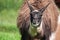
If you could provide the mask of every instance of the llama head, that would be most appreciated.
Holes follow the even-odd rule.
[[[30,16],[31,24],[35,27],[36,27],[40,26],[42,16],[38,10],[34,10],[30,12]]]
[[[43,13],[47,7],[50,3],[47,3],[49,4],[44,7],[38,10],[35,10],[32,5],[28,3],[28,6],[30,10],[30,16],[31,24],[35,27],[39,27],[41,23]]]

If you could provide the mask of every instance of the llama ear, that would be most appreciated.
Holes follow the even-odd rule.
[[[32,11],[34,10],[31,4],[29,4],[28,0],[27,2],[28,6],[31,12]]]
[[[47,7],[48,7],[50,3],[49,2],[46,6],[40,9],[39,10],[40,13],[43,13]]]
[[[46,8],[44,7],[40,9],[39,10],[40,15],[43,15],[43,11],[44,12]]]

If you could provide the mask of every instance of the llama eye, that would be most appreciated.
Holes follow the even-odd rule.
[[[42,16],[41,14],[40,17]]]
[[[41,14],[40,16],[42,16]]]
[[[39,23],[39,20],[38,21]]]

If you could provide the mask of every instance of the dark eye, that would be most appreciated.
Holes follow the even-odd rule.
[[[41,14],[40,16],[42,16]]]
[[[39,20],[38,21],[39,23]]]

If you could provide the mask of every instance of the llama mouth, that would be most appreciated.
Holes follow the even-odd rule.
[[[34,27],[39,27],[41,25],[39,23],[35,24],[32,23],[31,25]]]

